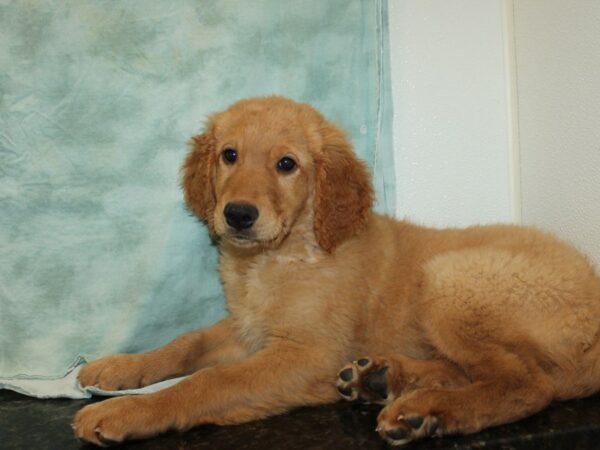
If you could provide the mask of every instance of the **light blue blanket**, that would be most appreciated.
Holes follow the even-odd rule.
[[[226,314],[216,270],[217,256],[204,227],[186,211],[179,186],[179,171],[190,137],[201,130],[204,116],[244,97],[277,93],[311,103],[350,132],[357,151],[373,167],[380,211],[394,212],[394,185],[385,0],[307,0],[288,2],[277,0],[132,0],[128,1],[82,0],[0,0],[0,376],[28,375],[61,376],[78,354],[90,359],[117,352],[139,352],[163,345],[183,332],[213,323]]]

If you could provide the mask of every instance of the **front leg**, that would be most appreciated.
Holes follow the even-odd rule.
[[[262,418],[285,411],[294,406],[332,402],[338,400],[334,380],[339,360],[330,352],[325,351],[314,345],[304,345],[284,340],[276,340],[244,361],[203,369],[176,385],[164,390],[144,396],[115,398],[87,406],[76,415],[74,423],[75,435],[80,439],[100,445],[132,439],[147,438],[171,429],[185,430],[201,424],[234,424]]]
[[[138,354],[118,354],[102,358],[85,365],[79,373],[79,381],[82,386],[96,386],[106,390],[115,390],[136,388],[141,387],[167,379],[192,373],[200,368],[226,362],[235,361],[247,356],[248,350],[237,338],[231,326],[231,319],[227,318],[210,327],[184,334],[165,346],[149,352]]]

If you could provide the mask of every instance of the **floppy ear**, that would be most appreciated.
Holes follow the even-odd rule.
[[[201,219],[207,224],[210,233],[214,235],[214,211],[216,204],[214,188],[215,140],[213,132],[213,127],[210,125],[206,132],[200,135],[193,137],[191,143],[192,148],[186,159],[182,168],[182,185],[184,192],[184,196],[187,206]]]
[[[368,214],[373,202],[373,191],[368,170],[364,162],[358,160],[354,154],[344,132],[337,128],[327,124],[320,131],[323,141],[321,152],[316,158],[315,201],[314,229],[317,241],[322,248],[329,252],[333,251],[340,243],[362,231],[366,225]]]

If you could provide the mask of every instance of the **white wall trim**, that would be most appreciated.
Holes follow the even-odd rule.
[[[509,179],[509,183],[511,198],[511,210],[512,220],[518,224],[522,223],[521,169],[520,162],[519,125],[518,94],[517,71],[517,65],[515,43],[514,16],[514,0],[503,0],[503,32],[506,86],[507,106],[508,144]]]

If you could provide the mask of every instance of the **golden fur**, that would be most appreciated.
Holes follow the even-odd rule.
[[[472,433],[488,426],[514,421],[538,411],[554,400],[585,396],[600,390],[600,346],[597,341],[600,322],[600,281],[588,261],[574,249],[550,235],[533,229],[506,225],[437,230],[422,227],[371,212],[372,190],[365,165],[356,159],[344,134],[311,107],[276,96],[239,101],[226,111],[211,116],[205,132],[195,138],[183,170],[183,186],[188,207],[205,222],[220,247],[220,272],[231,315],[212,327],[185,334],[166,346],[144,354],[111,356],[85,365],[80,374],[81,384],[111,389],[133,388],[183,374],[192,374],[175,386],[151,395],[116,398],[87,406],[76,415],[74,429],[77,437],[98,444],[149,437],[170,429],[184,430],[205,423],[234,424],[277,414],[295,406],[333,402],[342,397],[386,404],[378,419],[379,434],[393,444],[402,444],[420,437],[450,433]],[[223,216],[225,205],[232,202],[256,205],[260,215],[249,230],[234,231]],[[288,173],[277,169],[278,161],[284,156],[292,158],[298,166]],[[222,153],[229,148],[237,152],[237,161],[227,162]]]

